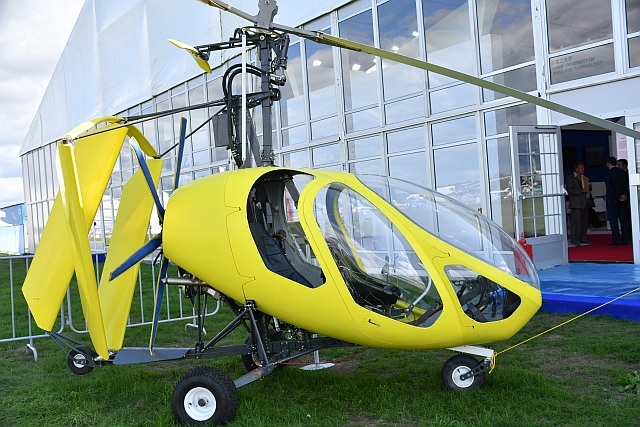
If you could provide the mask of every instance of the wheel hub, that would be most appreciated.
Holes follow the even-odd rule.
[[[85,356],[81,354],[77,354],[73,356],[73,363],[78,369],[85,367],[86,363],[87,364]]]
[[[217,406],[215,397],[209,389],[202,387],[194,387],[185,395],[184,402],[184,408],[186,413],[193,419],[197,421],[204,421],[210,419],[216,411]]]
[[[469,387],[474,383],[474,379],[473,375],[463,380],[461,377],[465,374],[470,373],[471,369],[465,366],[458,366],[452,373],[452,379],[455,385],[460,388],[465,388]]]

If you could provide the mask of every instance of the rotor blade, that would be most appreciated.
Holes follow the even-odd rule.
[[[252,15],[235,8],[231,6],[227,3],[222,1],[216,0],[197,0],[207,5],[218,8],[231,13],[244,19],[256,25],[258,21],[257,16]]]
[[[150,240],[134,253],[111,273],[109,280],[113,280],[133,266],[142,261],[145,257],[149,255],[161,245],[162,241],[161,235],[158,235]]]
[[[129,143],[133,150],[146,181],[150,191],[154,199],[156,206],[161,222],[162,222],[165,213],[164,208],[161,203],[152,178],[144,157],[144,155],[135,139],[130,139]]]
[[[317,31],[312,39],[317,42],[328,45],[366,53],[439,74],[513,97],[529,103],[543,107],[578,119],[609,130],[626,135],[635,139],[640,139],[640,132],[615,123],[563,105],[502,85],[441,66],[364,44],[343,39]],[[290,28],[274,24],[273,28],[280,29],[309,39],[307,31]]]
[[[156,294],[155,298],[154,309],[154,315],[152,324],[152,328],[150,337],[149,346],[150,354],[153,355],[153,349],[155,342],[160,313],[164,292],[166,285],[163,280],[167,277],[167,271],[169,262],[167,258],[162,255],[161,267],[160,272],[158,277]]]
[[[185,117],[182,117],[180,121],[180,133],[179,140],[178,153],[176,163],[176,169],[175,173],[173,191],[178,187],[182,161],[184,150],[186,131],[186,125],[187,121]]]
[[[186,50],[193,58],[196,62],[199,67],[204,71],[208,73],[213,72],[209,64],[205,58],[196,48],[189,45],[185,43],[172,39],[168,39],[168,41],[178,48]]]
[[[640,139],[640,132],[631,129],[626,127],[536,96],[502,85],[441,66],[424,61],[381,49],[368,45],[344,39],[317,31],[310,31],[273,23],[270,28],[277,30],[315,41],[315,42],[345,49],[362,52],[439,74],[512,97],[551,110],[636,139]],[[257,17],[229,6],[227,3],[217,0],[198,0],[208,5],[222,9],[257,25]]]

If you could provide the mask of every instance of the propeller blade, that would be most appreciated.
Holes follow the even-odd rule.
[[[173,190],[174,190],[178,187],[182,161],[184,150],[185,141],[186,133],[186,126],[187,120],[183,116],[180,121],[180,128],[179,143],[175,174]]]
[[[157,330],[162,302],[163,297],[166,285],[163,281],[167,276],[167,271],[169,262],[167,258],[162,255],[161,267],[160,272],[158,277],[157,288],[155,299],[154,308],[154,314],[150,339],[149,346],[150,354],[153,355],[153,347],[154,347]]]
[[[139,165],[143,173],[148,186],[151,193],[153,197],[161,222],[164,217],[165,210],[161,203],[148,167],[144,158],[144,155],[136,140],[131,138],[129,142],[137,159]]]
[[[196,48],[179,41],[172,39],[168,39],[168,41],[178,48],[186,50],[194,59],[199,67],[204,71],[208,73],[213,72],[209,64],[205,58]]]
[[[110,274],[110,280],[113,280],[133,266],[142,261],[144,258],[152,253],[161,245],[162,241],[161,235],[158,235],[150,240],[146,243],[119,266]]]

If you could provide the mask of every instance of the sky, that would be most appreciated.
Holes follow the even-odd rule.
[[[19,155],[19,151],[51,77],[85,0],[0,0],[0,207],[24,202],[21,161]]]

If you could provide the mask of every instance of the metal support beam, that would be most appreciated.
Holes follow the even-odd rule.
[[[269,97],[263,99],[261,104],[262,108],[263,140],[261,158],[261,166],[269,166],[273,165],[272,134],[272,123],[271,119],[272,109],[272,99]],[[260,66],[262,74],[261,77],[261,91],[264,93],[270,93],[271,63],[270,65],[271,48],[271,44],[265,35],[261,35],[259,49]]]

